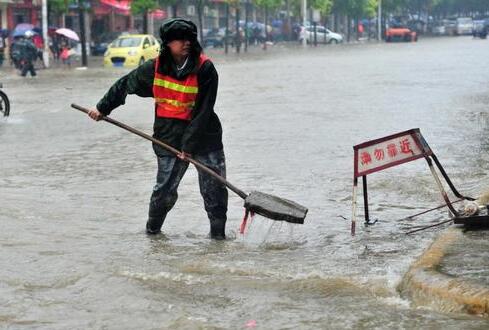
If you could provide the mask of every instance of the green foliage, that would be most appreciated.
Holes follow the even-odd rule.
[[[469,13],[473,13],[477,12],[482,13],[489,11],[489,1],[485,0],[438,0],[433,2],[433,11],[435,12],[447,14]]]
[[[282,0],[254,0],[254,3],[259,7],[263,8],[274,9],[279,8],[282,4]]]
[[[315,9],[319,10],[322,15],[326,15],[330,14],[333,4],[333,0],[312,0],[311,7]]]
[[[240,2],[239,0],[225,0],[227,1],[224,1],[228,3],[230,7],[237,7]]]
[[[58,14],[65,13],[68,11],[68,1],[64,0],[48,0],[48,6],[50,11]]]
[[[154,9],[158,7],[158,1],[156,0],[133,0],[131,3],[131,12],[134,14],[140,14],[145,13],[150,10]]]
[[[378,4],[378,0],[334,0],[333,10],[337,13],[347,15],[353,17],[371,17],[375,16]],[[394,1],[396,0],[389,0]]]
[[[409,0],[382,0],[382,7],[384,12],[391,13],[395,13],[407,7],[407,2],[408,4]]]
[[[489,11],[489,0],[382,0],[382,8],[385,13],[397,14],[406,13],[417,13],[421,12],[430,13],[442,13],[448,15],[469,14],[473,14],[477,13],[482,14]],[[339,14],[347,15],[353,17],[371,17],[375,16],[379,0],[313,0],[313,8],[317,8],[315,2],[332,2],[332,11]]]
[[[365,7],[365,11],[366,15],[364,16],[371,18],[371,17],[375,17],[377,15],[378,1],[379,0],[367,0],[366,6]]]

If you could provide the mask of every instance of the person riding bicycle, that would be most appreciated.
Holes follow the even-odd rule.
[[[26,31],[24,35],[25,37],[18,42],[16,48],[18,48],[19,56],[18,54],[19,62],[19,68],[21,71],[21,76],[25,77],[29,71],[32,77],[36,76],[36,72],[33,63],[38,57],[38,51],[31,39],[35,33],[29,30],[30,31]]]
[[[13,64],[16,69],[20,69],[20,58],[21,50],[20,42],[22,38],[23,37],[14,37],[14,39],[11,46],[10,47],[10,52],[9,54],[11,63]]]

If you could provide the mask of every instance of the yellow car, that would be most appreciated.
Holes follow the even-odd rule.
[[[159,43],[154,36],[147,34],[125,34],[120,36],[111,43],[109,45],[104,55],[104,67],[134,67],[140,65],[149,59],[155,58],[158,55],[160,47]]]

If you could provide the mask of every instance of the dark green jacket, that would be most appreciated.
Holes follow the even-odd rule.
[[[37,58],[37,49],[34,44],[34,43],[29,40],[25,39],[20,39],[20,40],[13,43],[12,47],[12,51],[13,57],[17,60],[22,60],[31,62],[36,60]]]
[[[218,86],[218,75],[212,62],[206,60],[197,73],[199,91],[192,114],[192,118],[190,122],[178,119],[155,117],[154,125],[154,137],[178,149],[191,154],[202,154],[222,149],[222,128],[219,119],[214,111],[214,107]],[[143,97],[153,97],[153,84],[155,68],[155,60],[149,60],[118,80],[114,84],[97,104],[97,109],[105,115],[109,115],[113,109],[125,103],[126,95],[133,94]],[[190,69],[179,73],[174,69],[169,73],[173,78],[182,80],[190,73]],[[169,155],[169,152],[157,145],[153,144],[154,151],[158,155]]]

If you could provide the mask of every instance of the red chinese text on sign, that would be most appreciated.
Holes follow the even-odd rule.
[[[362,176],[423,157],[432,155],[431,150],[425,141],[418,129],[413,129],[408,131],[403,132],[354,146],[355,158],[354,168],[356,177]]]

